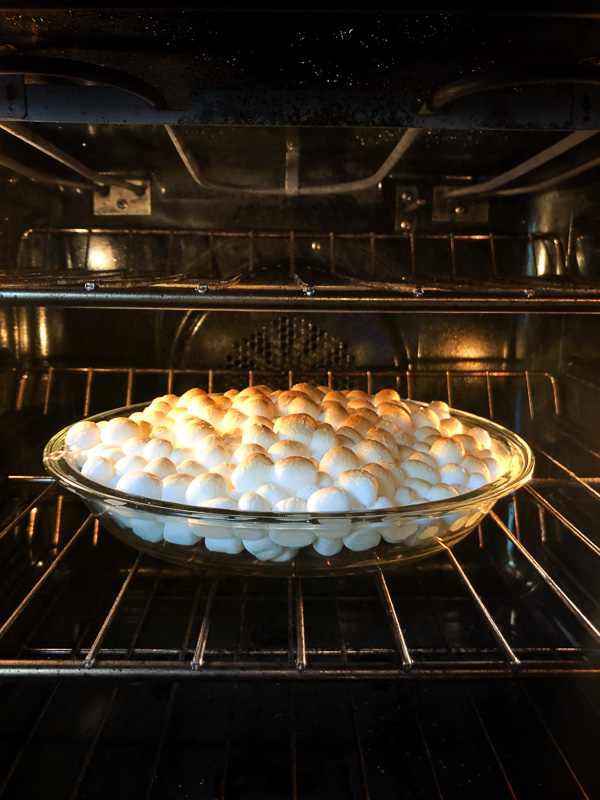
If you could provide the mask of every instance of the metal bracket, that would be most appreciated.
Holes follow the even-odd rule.
[[[466,197],[452,198],[449,194],[457,186],[436,186],[433,190],[433,198],[432,221],[437,222],[456,222],[483,223],[488,221],[489,215],[489,201],[480,199],[473,199]]]
[[[0,118],[9,119],[22,119],[27,115],[24,75],[2,75],[0,78]]]
[[[151,215],[151,202],[150,181],[131,180],[130,183],[145,187],[144,195],[139,196],[127,188],[111,185],[108,194],[103,195],[98,192],[94,193],[93,207],[95,215]],[[101,173],[107,175],[109,173]]]
[[[400,185],[396,187],[396,195],[395,232],[410,232],[415,230],[417,218],[415,213],[426,205],[426,201],[418,196],[418,187],[414,185]]]

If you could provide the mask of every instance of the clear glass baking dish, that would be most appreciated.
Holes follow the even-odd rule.
[[[78,495],[108,531],[127,544],[164,560],[192,567],[248,575],[326,575],[352,573],[424,558],[458,542],[477,526],[498,500],[523,485],[533,475],[534,459],[530,448],[521,437],[500,425],[472,414],[451,409],[451,414],[468,427],[479,426],[507,449],[508,465],[504,474],[479,489],[445,500],[383,510],[328,514],[226,511],[151,500],[110,489],[83,476],[76,466],[73,456],[64,443],[70,425],[53,436],[44,450],[44,467],[62,486]],[[113,410],[87,418],[97,423],[143,410],[148,403]],[[313,547],[316,542],[326,552],[342,548],[332,555],[322,555]]]

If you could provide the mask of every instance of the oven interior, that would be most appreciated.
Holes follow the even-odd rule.
[[[0,576],[0,796],[4,798],[428,798],[592,798],[600,795],[596,753],[600,727],[600,613],[598,276],[599,262],[595,111],[600,96],[595,86],[506,87],[457,101],[441,115],[418,116],[425,96],[473,68],[492,65],[511,34],[518,68],[554,63],[551,43],[562,42],[561,64],[591,63],[596,19],[435,16],[316,18],[311,50],[305,42],[308,22],[302,14],[253,25],[257,48],[276,41],[282,72],[269,74],[259,53],[230,46],[243,65],[223,53],[230,19],[214,14],[192,20],[132,12],[115,39],[110,14],[96,13],[86,49],[73,43],[90,19],[57,11],[42,17],[2,12],[3,37],[21,52],[101,60],[156,83],[156,48],[162,52],[167,111],[148,110],[146,100],[57,77],[0,78],[0,87],[17,86],[12,112],[0,104]],[[283,388],[303,380],[373,392],[390,385],[414,399],[440,399],[513,428],[534,448],[535,476],[450,551],[394,569],[332,578],[248,578],[196,573],[137,553],[103,531],[77,498],[58,491],[42,470],[42,447],[56,430],[84,416],[197,385],[213,392],[260,382]],[[398,126],[373,101],[381,89],[389,100],[411,94],[410,121]],[[386,41],[387,69],[364,48],[345,50],[357,30],[367,43]],[[189,55],[200,20],[211,33],[204,60]],[[188,84],[213,93],[201,96],[200,121],[181,111],[194,93]],[[301,87],[310,101],[293,115],[285,95]],[[238,75],[267,94],[239,89]],[[342,100],[329,84],[337,65]],[[248,19],[239,18],[231,29],[239,38]],[[403,44],[402,57],[391,59],[394,42]],[[28,113],[14,112],[23,92]]]

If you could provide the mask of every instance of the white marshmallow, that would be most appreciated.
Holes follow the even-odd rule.
[[[174,431],[171,427],[163,426],[159,426],[157,427],[153,427],[150,434],[150,439],[160,439],[168,441],[174,447],[176,443],[177,439],[176,435]]]
[[[69,447],[80,450],[88,450],[101,442],[101,430],[96,423],[86,420],[82,420],[71,427],[68,431],[65,438],[65,444]]]
[[[408,477],[405,481],[404,486],[408,487],[414,490],[418,496],[420,498],[424,499],[424,495],[428,492],[430,488],[433,484],[422,479],[417,477]]]
[[[82,474],[90,480],[105,485],[116,476],[115,467],[112,461],[100,455],[96,455],[88,459],[83,466],[82,470]]]
[[[424,499],[431,501],[441,501],[458,495],[458,491],[453,487],[447,484],[439,483],[431,486],[423,495]]]
[[[356,444],[352,449],[358,458],[361,465],[362,464],[387,462],[393,460],[393,456],[389,449],[383,444],[373,439],[363,439]]]
[[[215,445],[197,452],[197,459],[209,470],[224,463],[228,463],[232,457],[228,450],[224,447]]]
[[[378,529],[373,526],[367,525],[359,525],[349,534],[343,538],[343,542],[345,547],[353,551],[361,552],[377,546],[381,540],[381,534]]]
[[[177,447],[171,451],[170,455],[168,456],[173,463],[178,466],[184,461],[190,459],[195,460],[196,451],[192,448],[182,447]]]
[[[317,483],[309,484],[296,491],[296,496],[303,500],[308,501],[309,497],[315,492],[322,488]]]
[[[340,552],[343,548],[343,538],[331,538],[317,537],[313,543],[313,547],[317,553],[325,557],[333,556]]]
[[[395,504],[401,507],[415,504],[418,500],[418,496],[416,492],[408,486],[402,485],[396,491],[394,497]]]
[[[285,547],[296,548],[308,546],[313,543],[316,537],[312,528],[295,526],[294,527],[282,525],[271,524],[269,532],[270,539],[277,544]]]
[[[310,460],[306,458],[292,456],[280,459],[276,461],[273,467],[273,478],[274,482],[294,492],[296,492],[303,487],[316,482],[318,470]]]
[[[162,499],[164,501],[182,504],[186,503],[186,491],[193,477],[188,474],[175,472],[163,478]]]
[[[325,454],[327,452],[338,444],[338,440],[334,431],[328,426],[324,425],[320,425],[314,432],[310,445],[311,454],[316,458],[320,460]]]
[[[122,451],[127,455],[142,455],[145,447],[149,440],[148,438],[137,437],[133,437],[126,440],[121,446]]]
[[[127,472],[135,470],[143,470],[147,463],[146,459],[138,455],[126,455],[114,463],[116,476],[120,477]]]
[[[271,505],[262,495],[255,492],[247,492],[242,494],[238,500],[237,507],[239,511],[258,512],[256,513],[269,512],[271,509]]]
[[[292,496],[281,500],[273,506],[273,513],[305,513],[307,510],[307,503],[303,499]]]
[[[184,520],[168,520],[164,526],[163,534],[166,541],[177,545],[186,546],[195,545],[199,539],[195,534],[189,524]]]
[[[132,420],[126,417],[117,417],[108,421],[101,431],[101,438],[102,442],[118,446],[128,439],[140,435],[140,430],[138,424]]]
[[[173,450],[171,442],[165,439],[155,438],[148,441],[141,455],[148,461],[161,457],[169,458]]]
[[[332,487],[325,487],[313,493],[306,502],[307,504],[307,510],[311,513],[346,513],[351,510],[353,502],[352,496],[344,489],[333,485]]]
[[[96,445],[88,451],[88,459],[93,458],[97,456],[101,456],[113,462],[114,463],[126,455],[119,447],[106,443],[101,443]]]
[[[268,503],[270,507],[275,505],[281,500],[293,496],[289,490],[272,482],[265,482],[256,489],[256,493],[262,496]]]
[[[466,485],[468,479],[468,475],[467,471],[457,464],[453,463],[449,463],[442,466],[439,471],[441,482],[453,486],[458,489]]]
[[[132,520],[131,527],[134,533],[139,537],[150,543],[158,543],[164,539],[164,523],[153,517],[136,519]]]
[[[200,506],[206,501],[226,496],[227,494],[227,482],[222,476],[215,473],[208,472],[194,477],[190,483],[186,491],[186,501],[188,504]]]
[[[439,474],[437,470],[426,463],[416,459],[410,458],[404,462],[402,468],[403,470],[409,478],[417,478],[432,484],[438,483],[439,479]]]
[[[247,539],[243,539],[243,544],[247,551],[249,552],[261,561],[267,561],[281,554],[283,548],[275,543],[267,535],[267,537],[255,540]]]
[[[236,464],[229,462],[224,462],[211,468],[211,471],[224,477],[227,482],[229,487],[232,488],[231,479],[232,474],[236,467]]]
[[[459,464],[465,454],[464,448],[460,441],[450,438],[439,438],[431,447],[429,453],[432,458],[436,461],[439,467],[452,463]]]
[[[162,484],[161,480],[151,473],[143,471],[126,472],[119,480],[117,484],[117,490],[134,495],[139,495],[146,498],[160,501],[162,493]]]
[[[233,536],[225,539],[206,537],[204,540],[205,545],[209,551],[224,553],[234,555],[241,553],[244,549],[244,543],[239,539]]]
[[[396,490],[396,482],[393,476],[388,469],[379,463],[370,463],[361,467],[362,471],[366,472],[371,475],[376,479],[378,496],[386,496],[393,497]]]

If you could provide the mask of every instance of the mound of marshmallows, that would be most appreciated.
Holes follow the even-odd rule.
[[[509,457],[507,449],[480,427],[467,428],[449,412],[448,404],[438,400],[425,405],[402,399],[394,389],[385,389],[372,395],[360,390],[338,391],[301,382],[284,392],[262,385],[211,395],[196,387],[179,396],[171,394],[155,398],[143,411],[97,423],[84,419],[68,430],[65,443],[72,461],[84,476],[105,486],[142,497],[198,507],[231,511],[326,514],[391,508],[447,499],[483,486],[506,471]],[[322,556],[333,556],[344,547],[357,551],[370,549],[383,539],[398,541],[393,526],[351,525],[348,518],[322,525],[257,524],[176,518],[165,522],[151,516],[127,522],[144,539],[190,545],[203,539],[208,550],[236,554],[245,549],[260,560],[285,561],[294,557],[300,548],[310,545]]]

